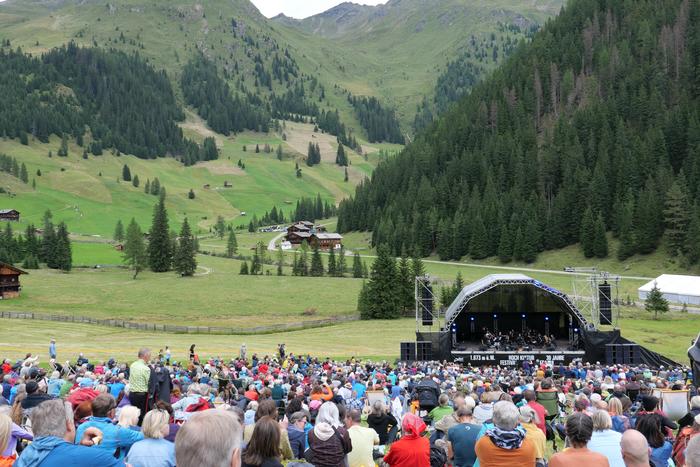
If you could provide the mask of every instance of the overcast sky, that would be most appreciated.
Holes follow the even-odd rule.
[[[264,15],[268,17],[272,17],[282,13],[288,16],[301,19],[327,10],[343,2],[345,0],[251,0]],[[353,0],[354,3],[369,5],[385,4],[387,0]]]

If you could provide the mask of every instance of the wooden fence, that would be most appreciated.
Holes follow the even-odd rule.
[[[29,312],[3,311],[0,314],[1,319],[15,319],[38,320],[98,325],[143,331],[177,333],[184,334],[213,334],[234,335],[261,334],[296,330],[327,326],[358,320],[359,316],[355,315],[314,320],[251,327],[247,328],[199,326],[181,326],[165,324],[144,323],[115,319],[99,319],[83,316],[61,315]]]

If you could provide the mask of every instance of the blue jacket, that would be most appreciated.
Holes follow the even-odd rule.
[[[50,436],[35,439],[22,453],[14,465],[18,467],[90,467],[94,466],[109,467],[124,467],[124,462],[116,459],[108,453],[97,448],[71,444],[60,438]]]
[[[111,419],[102,417],[93,417],[88,418],[88,421],[79,426],[76,433],[76,441],[80,441],[85,430],[90,427],[95,427],[102,431],[103,435],[103,441],[94,448],[106,451],[111,455],[114,455],[117,449],[120,448],[119,459],[123,459],[126,450],[138,441],[144,439],[143,433],[113,424]]]

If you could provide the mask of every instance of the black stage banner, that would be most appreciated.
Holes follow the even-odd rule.
[[[520,367],[524,361],[539,362],[545,361],[554,364],[567,364],[576,359],[582,359],[585,355],[585,351],[580,351],[522,352],[457,351],[453,351],[452,354],[455,361],[460,362],[466,365],[472,365],[476,366],[483,365],[515,366]]]

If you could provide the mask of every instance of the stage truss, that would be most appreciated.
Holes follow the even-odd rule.
[[[416,332],[420,331],[437,332],[445,330],[445,309],[436,306],[439,302],[437,292],[443,287],[447,285],[452,285],[452,281],[445,281],[425,274],[425,276],[415,276],[415,289],[414,294],[416,318]],[[422,324],[424,315],[431,318],[431,324]]]
[[[597,327],[601,325],[600,320],[600,295],[602,295],[610,301],[612,318],[612,325],[614,329],[619,329],[618,325],[620,312],[619,287],[621,281],[621,277],[605,271],[598,271],[597,268],[567,268],[567,271],[573,273],[572,286],[574,299],[578,308],[584,316],[589,316],[589,322]],[[609,296],[599,286],[606,284],[610,286]]]

